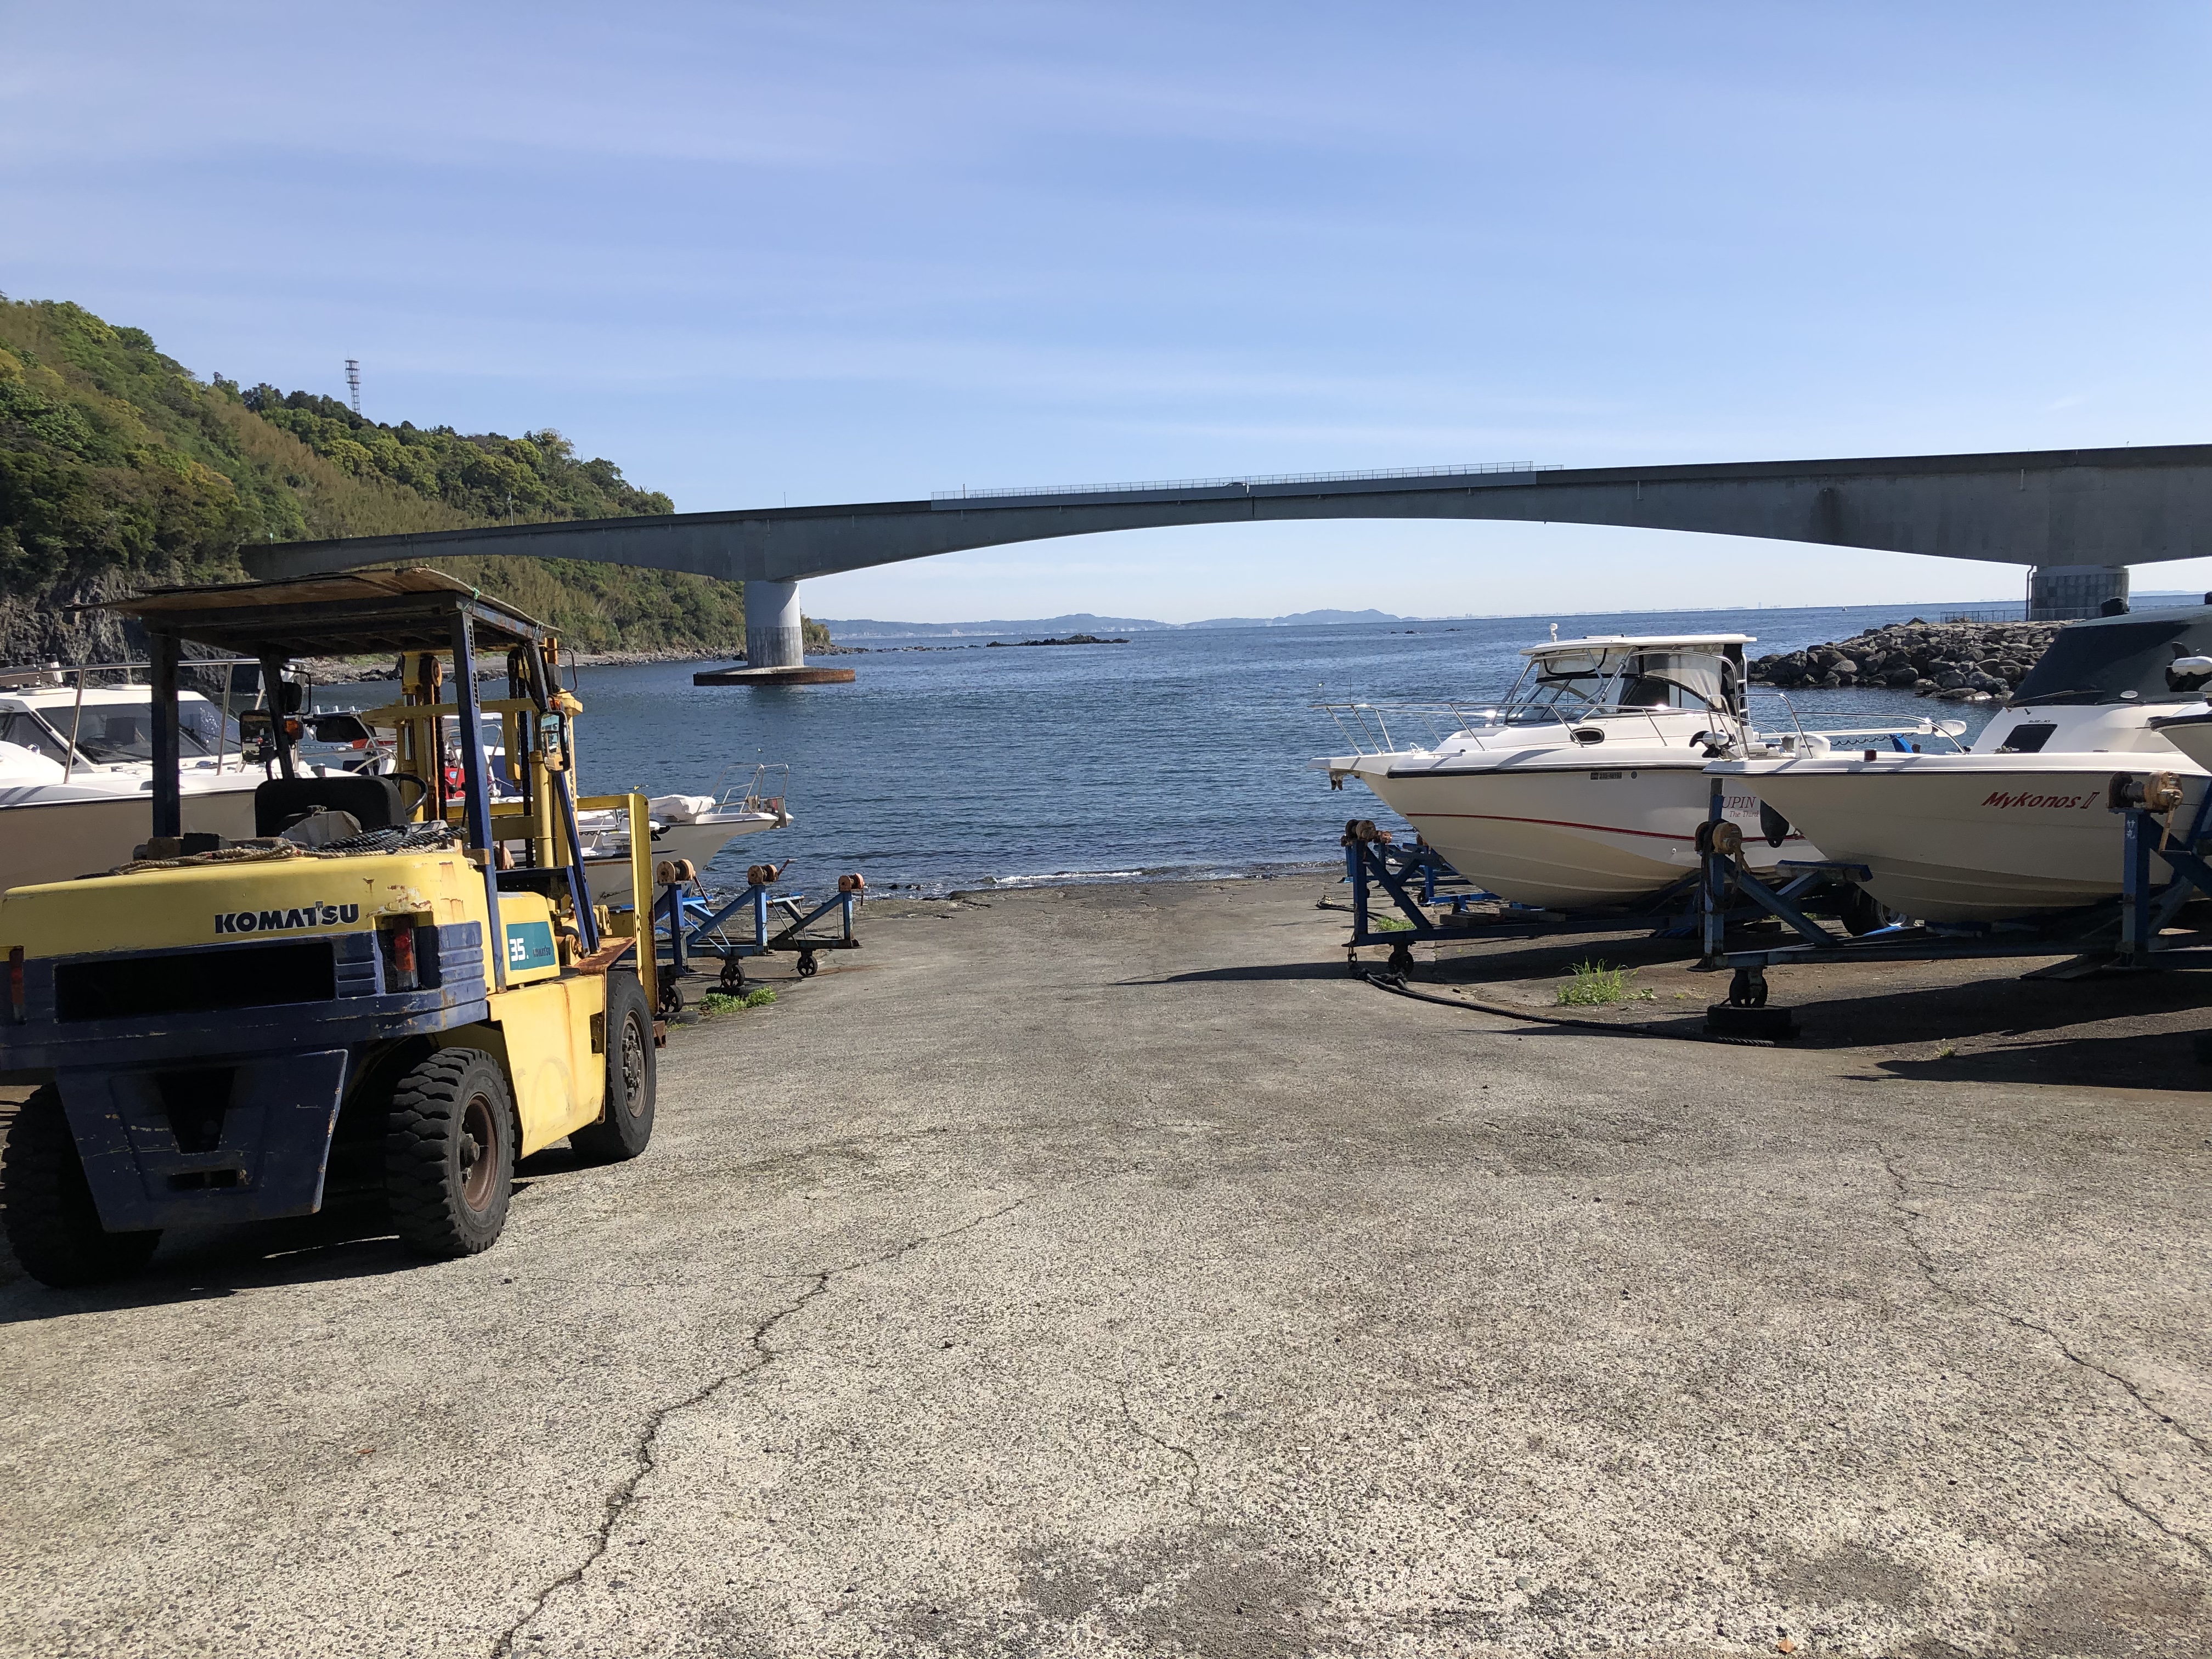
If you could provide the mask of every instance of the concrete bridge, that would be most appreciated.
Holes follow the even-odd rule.
[[[241,555],[254,574],[272,578],[457,555],[534,555],[677,570],[745,582],[749,662],[765,668],[800,661],[799,580],[974,548],[1118,531],[1188,525],[1340,519],[1474,519],[1577,523],[1708,532],[2029,566],[2031,615],[2078,614],[2127,594],[2129,565],[2212,556],[2212,444],[1894,458],[1571,469],[1516,466],[1298,475],[938,495],[929,499],[564,522],[246,548]]]

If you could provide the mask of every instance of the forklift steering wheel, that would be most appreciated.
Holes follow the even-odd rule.
[[[413,801],[405,803],[404,810],[410,814],[432,795],[431,787],[425,780],[412,772],[394,772],[383,775],[396,781],[414,784],[419,792]]]

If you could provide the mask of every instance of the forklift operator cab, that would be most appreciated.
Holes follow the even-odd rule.
[[[652,892],[651,836],[641,793],[578,799],[572,782],[574,697],[558,685],[558,641],[539,623],[440,572],[416,569],[157,592],[107,605],[149,631],[153,675],[154,837],[138,860],[106,873],[10,890],[0,901],[0,945],[8,953],[10,1008],[0,1028],[0,1080],[38,1085],[11,1124],[0,1172],[7,1235],[26,1271],[51,1285],[92,1283],[143,1266],[168,1225],[306,1215],[344,1193],[380,1193],[403,1243],[428,1257],[484,1250],[501,1233],[517,1158],[564,1139],[586,1158],[623,1160],[644,1151],[653,1127],[656,965],[636,915],[594,908],[584,874],[578,808],[628,810],[635,893]],[[178,681],[185,641],[258,659],[272,689],[294,658],[396,653],[403,665],[401,701],[358,717],[393,734],[392,774],[305,775],[293,753],[304,724],[296,707],[271,703],[252,841],[181,836]],[[504,743],[502,798],[495,804],[483,720],[496,715]],[[504,656],[507,696],[479,701],[478,662]]]

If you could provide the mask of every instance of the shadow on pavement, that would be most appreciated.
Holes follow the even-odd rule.
[[[0,1245],[0,1326],[100,1312],[223,1298],[245,1290],[398,1274],[441,1264],[407,1253],[393,1233],[382,1203],[374,1199],[352,1199],[331,1204],[318,1214],[234,1225],[170,1230],[149,1267],[137,1274],[102,1285],[60,1291],[45,1286],[25,1276],[3,1243]],[[557,1178],[586,1167],[566,1146],[540,1151],[518,1164],[514,1189],[519,1195],[539,1181]]]

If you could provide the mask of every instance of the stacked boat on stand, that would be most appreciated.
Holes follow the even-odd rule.
[[[1340,726],[1382,741],[1318,763],[1336,784],[1357,776],[1472,883],[1521,904],[1586,909],[1653,897],[1698,870],[1709,844],[1757,880],[1792,862],[1849,873],[1860,896],[1837,907],[1852,933],[1872,932],[1882,922],[1925,924],[1923,937],[2075,915],[2083,935],[2112,924],[2133,856],[2138,898],[2153,878],[2145,853],[2130,853],[2130,810],[2159,813],[2158,845],[2187,853],[2212,832],[2212,601],[2207,605],[2102,617],[2064,628],[1973,744],[1958,746],[1964,724],[1947,721],[1864,730],[1811,731],[1783,698],[1786,725],[1762,731],[1747,715],[1741,688],[1745,635],[1601,637],[1537,645],[1514,692],[1495,708],[1334,707]],[[1425,715],[1442,732],[1428,747],[1391,741],[1387,721]],[[2176,880],[2157,913],[2170,919],[2191,889]]]

